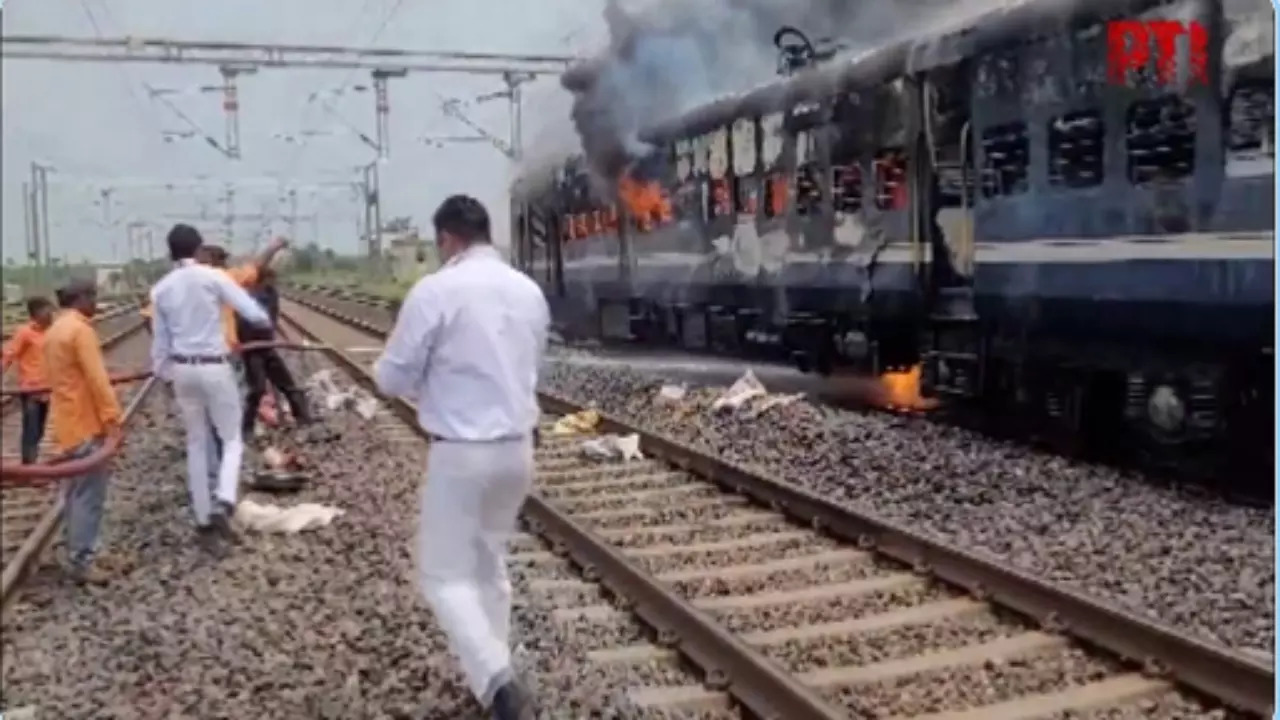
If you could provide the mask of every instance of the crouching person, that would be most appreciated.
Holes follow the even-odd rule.
[[[58,294],[65,311],[58,316],[46,332],[44,345],[45,375],[50,386],[50,421],[52,436],[60,454],[76,459],[87,457],[99,450],[109,437],[121,431],[122,412],[108,376],[97,333],[90,321],[96,311],[96,288],[90,281],[73,281]],[[104,466],[65,481],[64,490],[65,511],[64,524],[68,571],[76,583],[101,585],[107,582],[107,574],[93,563],[101,527],[110,469]]]

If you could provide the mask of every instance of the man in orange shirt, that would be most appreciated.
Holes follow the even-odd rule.
[[[44,369],[51,388],[50,419],[54,441],[60,452],[68,454],[71,459],[87,457],[102,447],[108,437],[120,432],[123,415],[104,362],[99,337],[91,322],[96,310],[96,287],[91,281],[75,280],[62,290],[60,298],[66,311],[60,314],[46,332],[44,347]],[[106,574],[92,565],[102,520],[110,471],[104,466],[66,481],[63,489],[65,506],[64,531],[69,573],[77,582],[101,585],[107,581]]]
[[[2,367],[5,372],[16,360],[20,390],[45,386],[43,350],[45,334],[53,319],[54,306],[45,297],[34,297],[27,300],[29,321],[17,330],[3,351]],[[21,460],[23,464],[31,464],[36,461],[41,440],[43,436],[48,412],[48,397],[43,395],[22,395],[21,400],[22,421],[21,438]]]
[[[281,237],[277,237],[255,257],[250,262],[232,267],[228,267],[229,255],[225,249],[216,245],[202,245],[196,261],[221,269],[236,284],[246,289],[256,284],[262,270],[268,266],[279,252],[288,246],[288,241]],[[234,350],[239,347],[235,313],[229,306],[224,306],[222,323],[229,347]]]

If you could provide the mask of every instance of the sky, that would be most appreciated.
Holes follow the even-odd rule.
[[[22,190],[33,161],[49,164],[50,254],[73,261],[113,262],[127,259],[126,225],[133,221],[155,223],[155,250],[163,253],[163,230],[174,222],[188,219],[211,235],[221,234],[223,180],[237,181],[235,210],[267,217],[236,222],[232,252],[247,252],[256,238],[288,230],[289,203],[272,178],[280,178],[281,187],[358,179],[357,167],[375,159],[374,151],[341,127],[346,123],[373,137],[376,123],[372,92],[350,92],[329,101],[336,118],[307,96],[370,82],[367,71],[271,68],[240,80],[242,160],[231,161],[198,139],[164,140],[163,132],[191,129],[177,114],[149,96],[144,87],[188,89],[221,82],[216,66],[49,61],[4,58],[2,64],[3,257],[21,259],[25,254]],[[4,35],[135,37],[513,53],[586,55],[604,33],[599,0],[318,0],[6,0],[2,19]],[[471,134],[468,129],[439,110],[442,97],[464,99],[503,88],[492,76],[422,73],[391,81],[389,158],[381,168],[384,219],[407,214],[429,236],[430,216],[442,198],[458,191],[473,194],[487,204],[495,225],[495,242],[507,244],[509,160],[489,145],[469,143],[432,147],[419,138]],[[304,188],[298,192],[297,243],[357,253],[357,219],[362,211],[351,187]],[[552,76],[525,87],[525,138],[537,137],[537,127],[568,128],[567,99]],[[225,124],[220,95],[191,93],[170,98],[203,132],[222,140]],[[501,100],[468,108],[469,117],[496,136],[509,137],[508,106]],[[148,182],[189,182],[200,175],[219,181],[199,190],[138,187]],[[280,139],[307,130],[332,133],[297,145]],[[104,214],[100,190],[114,187]]]

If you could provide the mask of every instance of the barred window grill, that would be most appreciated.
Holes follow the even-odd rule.
[[[1026,123],[1018,122],[989,127],[982,130],[981,145],[983,152],[982,185],[984,197],[1012,196],[1026,192],[1028,187],[1029,144]]]
[[[795,178],[796,196],[796,211],[798,215],[805,216],[817,212],[821,202],[822,193],[818,179],[819,173],[816,163],[806,163],[805,165],[797,169]]]
[[[834,201],[834,208],[837,213],[859,213],[862,207],[863,197],[862,168],[856,164],[838,165],[832,168],[832,182]]]
[[[1049,160],[1048,177],[1050,185],[1077,188],[1093,187],[1101,184],[1104,176],[1104,150],[1105,128],[1100,112],[1093,110],[1065,114],[1050,121],[1048,127]]]
[[[1134,102],[1126,114],[1127,169],[1130,182],[1137,185],[1174,180],[1187,177],[1193,173],[1195,160],[1196,120],[1195,106],[1180,97],[1169,95],[1153,99]]]
[[[974,199],[975,183],[975,173],[970,162],[963,162],[956,160],[944,160],[940,158],[935,168],[938,187],[940,207],[956,207],[965,206],[972,207]]]
[[[887,148],[876,152],[873,161],[876,184],[876,207],[882,210],[896,210],[905,208],[907,203],[906,156],[901,148]]]
[[[1251,80],[1241,82],[1232,91],[1229,101],[1229,120],[1227,138],[1227,150],[1244,155],[1274,158],[1274,85],[1270,82]]]

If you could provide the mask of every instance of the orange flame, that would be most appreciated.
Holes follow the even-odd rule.
[[[788,200],[789,184],[788,179],[784,176],[779,174],[773,176],[769,181],[769,189],[770,193],[769,202],[769,209],[773,217],[780,217],[785,215]]]
[[[654,222],[663,223],[671,222],[673,216],[671,203],[658,181],[638,182],[625,172],[618,181],[617,190],[619,197],[629,213],[642,228],[649,229]]]
[[[938,400],[923,397],[920,391],[922,366],[918,364],[904,371],[886,372],[880,376],[878,398],[885,407],[895,410],[926,411],[938,407]]]

